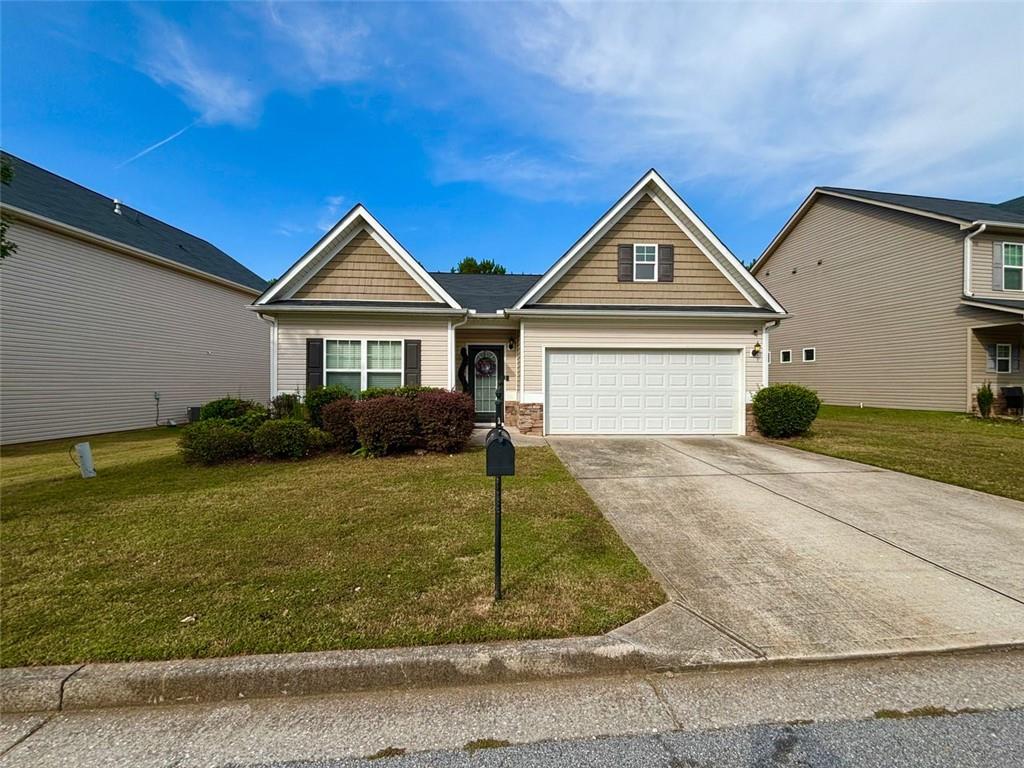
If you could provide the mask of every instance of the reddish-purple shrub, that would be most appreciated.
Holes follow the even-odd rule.
[[[420,392],[416,397],[417,414],[424,447],[432,451],[451,453],[463,450],[474,428],[475,412],[473,400],[465,393],[432,390]]]
[[[346,397],[329,403],[323,407],[320,413],[324,430],[332,436],[335,444],[341,451],[350,452],[356,448],[357,442],[356,430],[353,418],[353,412],[355,401]]]
[[[381,456],[407,450],[413,447],[417,434],[417,422],[415,409],[408,399],[390,395],[357,401],[353,405],[353,419],[357,438],[363,452],[370,456]]]

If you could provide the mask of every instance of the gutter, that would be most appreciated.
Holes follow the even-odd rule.
[[[510,317],[617,317],[662,318],[666,317],[679,318],[728,319],[773,318],[781,319],[790,317],[790,313],[773,313],[740,311],[735,312],[682,311],[676,310],[582,310],[560,309],[555,310],[547,309],[507,309],[506,314]]]
[[[429,306],[421,308],[405,307],[344,306],[315,305],[307,306],[263,304],[249,304],[247,309],[260,313],[274,314],[284,312],[288,313],[295,312],[301,313],[318,312],[325,312],[355,314],[409,314],[418,315],[461,316],[466,314],[467,310],[448,307],[437,307]]]
[[[978,228],[968,233],[964,239],[963,252],[963,292],[966,297],[974,296],[971,286],[972,241],[974,237],[983,233],[987,228],[987,222],[975,222],[970,225],[971,227],[978,226]]]

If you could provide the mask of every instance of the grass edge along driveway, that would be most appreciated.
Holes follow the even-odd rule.
[[[504,579],[507,599],[496,606],[492,600],[493,479],[484,476],[481,450],[450,456],[432,454],[368,460],[334,454],[299,462],[239,462],[212,468],[187,466],[176,456],[176,432],[157,429],[91,437],[99,477],[83,481],[66,454],[72,439],[4,448],[0,542],[3,566],[1,662],[3,666],[162,659],[555,637],[603,633],[663,603],[663,592],[549,448],[520,448],[517,457],[517,476],[504,482]]]
[[[887,409],[824,405],[808,434],[802,437],[773,441],[801,449],[881,467],[984,492],[1024,501],[1024,424],[1003,419],[982,420],[963,413]]]

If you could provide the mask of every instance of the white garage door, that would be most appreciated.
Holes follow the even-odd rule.
[[[740,379],[740,352],[727,350],[548,350],[546,360],[546,405],[547,431],[552,434],[736,434],[739,430]]]

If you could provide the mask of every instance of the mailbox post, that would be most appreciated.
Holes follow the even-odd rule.
[[[494,536],[495,546],[494,568],[495,574],[495,600],[502,600],[501,568],[502,535],[502,477],[515,475],[515,449],[508,432],[501,425],[502,392],[500,386],[496,395],[496,424],[487,435],[485,442],[487,475],[495,477],[495,532]]]

